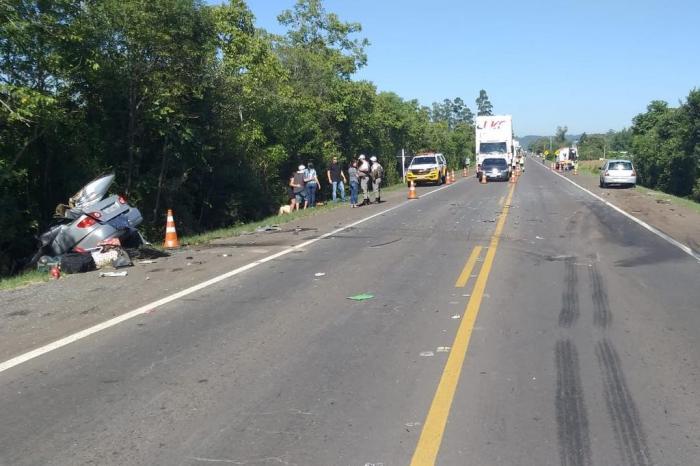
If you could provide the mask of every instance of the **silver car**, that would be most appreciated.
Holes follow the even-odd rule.
[[[603,188],[613,185],[625,185],[633,187],[636,185],[636,172],[632,163],[630,160],[608,160],[600,169],[600,187]]]

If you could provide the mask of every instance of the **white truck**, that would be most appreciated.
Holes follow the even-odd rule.
[[[563,170],[569,170],[573,168],[573,164],[577,161],[577,149],[575,145],[571,147],[567,147],[561,148],[556,151],[556,162],[557,168],[561,168]]]
[[[489,158],[504,158],[508,166],[512,167],[514,160],[514,145],[512,121],[512,115],[493,115],[489,116],[476,116],[475,139],[476,158],[477,168],[477,177],[481,179],[481,165],[484,159]]]

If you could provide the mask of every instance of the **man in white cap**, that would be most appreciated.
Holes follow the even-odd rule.
[[[358,177],[359,175],[361,189],[363,193],[363,201],[360,205],[370,204],[368,189],[369,176],[370,172],[370,165],[366,158],[365,154],[361,154],[358,158]]]
[[[293,176],[290,180],[290,186],[296,199],[296,210],[299,210],[302,200],[304,204],[303,207],[305,209],[308,204],[308,198],[306,190],[306,184],[304,180],[305,176],[305,165],[299,165],[298,170]]]
[[[380,190],[384,172],[383,167],[379,163],[376,156],[371,156],[370,158],[371,164],[370,169],[370,173],[372,180],[372,190],[375,199],[375,203],[379,204],[381,202],[380,195]]]

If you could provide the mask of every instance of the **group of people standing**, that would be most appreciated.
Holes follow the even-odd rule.
[[[345,203],[345,185],[349,180],[350,192],[350,203],[353,208],[363,205],[371,204],[370,198],[369,187],[371,185],[376,204],[381,202],[381,186],[385,171],[375,156],[368,158],[362,153],[357,159],[352,161],[348,169],[348,176],[347,178],[336,156],[332,161],[327,170],[327,178],[332,191],[332,201],[337,202],[338,191],[341,201]],[[289,182],[290,205],[292,209],[300,210],[300,208],[315,207],[316,203],[316,194],[321,187],[317,173],[312,162],[308,162],[308,167],[299,164],[298,170],[291,175]],[[362,203],[358,204],[359,189],[364,194]]]

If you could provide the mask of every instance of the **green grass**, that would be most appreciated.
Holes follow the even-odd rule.
[[[656,199],[663,200],[675,205],[685,207],[690,209],[700,214],[700,203],[694,201],[690,199],[678,197],[669,194],[654,190],[638,185],[636,189],[643,193]]]
[[[49,272],[40,272],[33,270],[32,271],[28,271],[12,277],[0,278],[0,290],[5,290],[17,288],[37,283],[45,282],[49,280]]]
[[[296,221],[296,220],[320,214],[341,207],[348,207],[349,194],[347,194],[345,203],[337,202],[338,203],[329,202],[311,209],[306,209],[294,211],[290,214],[270,216],[255,222],[243,223],[195,235],[181,237],[179,242],[183,245],[199,245],[208,243],[215,240],[224,238],[231,237],[253,232],[258,228],[268,225],[281,225]],[[403,182],[382,188],[382,192],[393,192],[405,188]],[[359,193],[360,198],[363,194]]]

